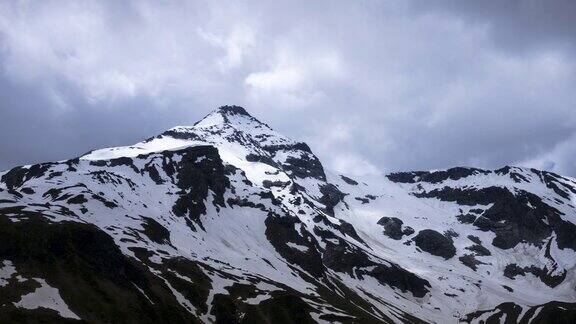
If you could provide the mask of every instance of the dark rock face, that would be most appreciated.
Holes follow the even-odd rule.
[[[560,249],[569,248],[576,251],[576,225],[570,222],[562,220],[558,214],[549,214],[548,218],[550,225],[554,230],[557,236],[556,240]]]
[[[323,277],[325,267],[324,267],[321,256],[316,247],[317,243],[312,235],[304,230],[302,237],[295,229],[293,225],[300,222],[299,218],[288,216],[281,216],[270,213],[265,221],[266,229],[266,236],[272,245],[280,255],[290,262],[298,265],[315,277]],[[291,247],[288,242],[304,248],[302,250]]]
[[[511,302],[503,303],[490,310],[477,311],[466,315],[461,321],[471,323],[482,317],[485,324],[512,323],[543,323],[570,324],[576,322],[576,303],[567,303],[554,301],[542,305],[530,306],[520,306]],[[529,308],[526,310],[522,307]]]
[[[312,219],[316,223],[321,223],[337,231],[346,236],[349,236],[353,238],[357,241],[361,243],[366,244],[358,235],[356,231],[352,225],[342,220],[340,224],[336,224],[329,221],[325,215],[319,214]],[[337,238],[330,232],[321,231],[324,233],[323,236],[328,235],[329,232],[331,237],[323,237],[326,238]],[[315,227],[315,231],[319,231],[317,227]]]
[[[456,167],[443,171],[427,172],[423,171],[409,172],[401,172],[389,174],[387,177],[391,181],[399,183],[415,183],[419,181],[431,183],[439,183],[449,179],[452,180],[458,180],[476,174],[489,174],[490,171],[474,168]]]
[[[164,179],[163,181],[158,171],[154,165],[152,165],[152,161],[145,166],[141,172],[142,174],[147,173],[152,180],[157,184],[159,185],[164,183]]]
[[[459,234],[451,228],[445,231],[444,231],[443,235],[448,238],[452,240],[454,238],[460,237],[459,236]]]
[[[506,285],[502,285],[503,288],[510,292],[514,292],[514,289]]]
[[[128,178],[113,172],[109,172],[105,170],[96,170],[90,172],[92,179],[97,181],[101,184],[111,184],[116,185],[127,184],[132,190],[137,186],[132,180]],[[138,172],[137,170],[134,172]]]
[[[477,217],[475,215],[471,214],[461,214],[456,216],[456,217],[458,220],[458,221],[464,224],[473,224]]]
[[[35,192],[32,188],[26,187],[20,189],[20,192],[28,195],[34,194]]]
[[[309,154],[313,154],[310,148],[306,143],[302,142],[295,142],[297,143],[290,144],[286,144],[268,145],[261,148],[271,153],[271,154],[275,154],[276,152],[283,151],[290,151],[295,152],[300,151],[305,155]]]
[[[71,310],[90,323],[153,323],[157,322],[194,323],[207,320],[219,323],[310,323],[317,321],[352,323],[418,323],[429,320],[452,322],[458,306],[448,305],[467,294],[480,297],[476,306],[481,307],[495,295],[521,301],[523,285],[502,286],[503,275],[513,280],[521,276],[534,276],[561,293],[570,272],[552,250],[556,242],[560,249],[576,249],[576,228],[571,198],[576,194],[576,182],[551,173],[510,167],[492,171],[470,168],[455,168],[443,171],[392,173],[378,188],[344,176],[334,184],[328,183],[320,160],[315,157],[308,145],[276,137],[274,133],[239,106],[224,106],[216,111],[218,124],[207,123],[205,127],[178,127],[146,141],[169,137],[206,143],[182,149],[94,161],[79,159],[15,168],[0,176],[0,271],[5,263],[18,269],[8,280],[0,279],[0,322],[68,322],[55,311],[43,308],[31,310],[17,308],[12,303],[41,286],[34,278],[43,278],[58,291]],[[496,322],[575,321],[573,303],[550,303],[526,309],[512,303],[504,303],[491,310],[474,312],[461,320]],[[514,257],[490,256],[521,242],[531,243],[543,252],[548,268],[521,255],[522,266],[511,263],[501,272],[493,260],[502,258],[514,263]],[[261,177],[238,167],[234,158],[224,164],[217,150],[228,144],[246,146],[244,161],[263,163]],[[417,233],[403,222],[408,220],[431,227]],[[372,218],[381,209],[390,215],[408,215],[402,219],[395,217]],[[416,264],[419,251],[443,258],[419,255],[433,264]],[[417,318],[407,313],[435,315],[430,318]],[[390,211],[399,202],[407,204],[400,207],[401,213]],[[421,304],[423,309],[405,309],[408,304]],[[492,242],[482,241],[479,237],[496,237]],[[455,268],[444,269],[444,258]],[[450,280],[463,274],[467,280]]]
[[[544,304],[538,313],[538,307],[532,307],[526,314],[524,318],[531,318],[533,323],[548,323],[567,324],[576,322],[576,303],[571,303],[557,302],[555,301]]]
[[[531,193],[520,191],[512,193],[505,188],[497,187],[489,187],[478,190],[474,189],[463,190],[444,187],[443,189],[415,194],[420,197],[436,198],[446,201],[453,201],[464,205],[493,204],[490,208],[484,211],[482,215],[475,220],[473,224],[481,230],[494,232],[496,236],[492,243],[494,246],[504,249],[509,249],[521,242],[539,244],[551,234],[552,230],[563,231],[560,225],[566,222],[553,223],[557,218],[559,211],[543,202],[540,198]],[[547,218],[549,224],[545,223]]]
[[[532,172],[539,176],[541,180],[545,183],[547,187],[551,189],[557,194],[565,199],[569,199],[570,194],[576,194],[576,189],[575,189],[564,182],[560,180],[564,179],[564,178],[554,173],[545,171],[540,171],[535,169],[531,169]]]
[[[341,179],[345,182],[350,185],[356,185],[354,186],[358,185],[358,182],[350,178],[343,175],[340,175]]]
[[[91,195],[92,199],[99,201],[103,204],[108,208],[112,209],[117,207],[118,205],[114,202],[110,201],[103,197],[97,194],[93,194]]]
[[[218,109],[221,114],[225,116],[232,115],[240,115],[249,117],[253,117],[242,107],[234,105],[226,105],[224,106],[223,106]]]
[[[259,162],[280,168],[293,178],[299,178],[303,179],[308,178],[314,178],[322,181],[326,181],[326,176],[322,165],[318,158],[311,151],[307,144],[300,142],[295,142],[297,143],[289,144],[271,145],[261,146],[257,144],[263,152],[258,154],[249,154],[246,158],[250,161]],[[274,156],[282,152],[286,152],[290,153],[287,157],[284,163],[280,164],[273,160]]]
[[[338,238],[330,232],[315,228],[315,233],[320,236],[338,240],[338,245],[326,240],[326,248],[320,253],[315,244],[310,244],[309,241],[315,242],[313,238],[305,239],[309,235],[304,232],[304,238],[298,235],[294,229],[294,225],[297,219],[285,216],[281,217],[270,215],[266,220],[267,229],[266,234],[270,241],[279,253],[288,260],[298,265],[303,269],[319,278],[324,276],[325,267],[329,268],[334,271],[347,273],[352,276],[359,276],[366,275],[374,277],[382,284],[397,288],[404,292],[409,292],[418,297],[422,297],[428,292],[429,282],[394,264],[384,265],[371,260],[366,253]],[[293,243],[306,248],[305,252],[288,246],[285,242]],[[376,266],[373,270],[367,271],[362,268]],[[351,236],[357,236],[354,231]],[[340,227],[346,227],[345,223]]]
[[[244,317],[237,323],[309,323],[311,324],[316,323],[311,315],[312,308],[299,297],[292,294],[282,293],[276,293],[273,297],[255,306],[248,306]],[[225,318],[219,317],[217,315],[217,322],[228,323],[234,323],[234,321],[230,322],[226,321]]]
[[[477,244],[482,244],[482,243],[479,237],[472,235],[468,235],[467,238],[473,242]]]
[[[258,162],[266,164],[274,167],[278,167],[278,165],[270,156],[254,154],[251,153],[246,156],[246,160],[250,162]]]
[[[181,216],[187,216],[190,221],[189,226],[194,227],[191,222],[195,223],[202,228],[200,216],[206,212],[206,207],[203,202],[207,198],[209,189],[214,193],[214,202],[215,206],[224,206],[224,193],[230,184],[228,179],[225,174],[224,166],[216,148],[212,146],[198,146],[185,149],[182,153],[181,160],[176,165],[173,161],[172,166],[178,171],[177,180],[177,185],[181,190],[178,199],[173,207],[174,214]],[[164,156],[171,158],[174,152],[163,152]]]
[[[326,209],[329,214],[333,214],[334,208],[338,203],[342,201],[345,196],[335,185],[331,184],[327,184],[320,187],[320,191],[323,195],[319,201],[326,206]]]
[[[356,197],[355,198],[355,199],[362,202],[362,204],[366,204],[370,202],[370,200],[366,198]]]
[[[153,219],[148,217],[142,217],[143,221],[142,225],[144,228],[144,234],[152,241],[159,244],[170,244],[170,232],[163,226]]]
[[[504,249],[512,248],[521,242],[525,242],[540,245],[552,232],[556,233],[560,245],[576,250],[576,225],[562,220],[559,211],[545,202],[539,197],[533,194],[522,190],[510,191],[506,188],[497,186],[478,189],[463,189],[446,187],[426,192],[418,192],[413,194],[418,197],[435,198],[445,201],[452,201],[462,205],[473,206],[477,204],[488,205],[493,205],[474,220],[475,215],[468,214],[456,216],[460,222],[468,224],[472,223],[481,230],[494,232],[496,236],[492,243],[495,246]],[[448,179],[456,180],[475,175],[483,175],[492,173],[500,176],[507,175],[516,183],[529,182],[528,178],[513,167],[504,167],[494,171],[489,171],[471,168],[455,168],[444,171],[430,172],[402,172],[390,174],[388,177],[391,181],[401,183],[415,183],[419,182],[440,183]],[[530,172],[555,193],[566,200],[576,189],[568,184],[569,180],[553,173],[531,169]]]
[[[290,184],[290,182],[275,181],[273,182],[269,180],[264,180],[263,183],[263,187],[268,189],[274,187],[281,187],[283,188]]]
[[[72,311],[88,322],[127,322],[154,323],[161,320],[181,322],[199,322],[196,318],[180,306],[164,283],[140,264],[124,256],[115,244],[111,237],[92,225],[70,222],[48,223],[41,215],[15,223],[0,214],[0,260],[11,260],[21,276],[25,278],[43,278],[51,285],[57,287],[61,296]],[[56,312],[50,311],[17,309],[13,306],[0,306],[0,321],[10,323],[22,320],[36,322],[50,321],[65,322]],[[20,295],[32,291],[25,286],[34,279],[28,279],[24,282],[12,281],[6,286],[0,288],[0,305],[6,301],[17,302]],[[138,289],[144,291],[149,299],[142,295]]]
[[[172,130],[169,130],[157,136],[160,138],[164,136],[170,137],[178,139],[189,140],[199,140],[201,139],[197,134],[188,132],[180,132]]]
[[[487,256],[491,255],[491,252],[486,248],[480,244],[476,244],[469,247],[466,247],[466,249],[472,251],[473,253],[474,251],[476,255],[481,256]]]
[[[565,270],[562,274],[556,276],[549,274],[549,270],[545,267],[543,268],[539,268],[535,266],[525,267],[520,267],[515,264],[508,264],[504,270],[504,276],[513,279],[519,275],[525,276],[528,272],[539,278],[542,282],[551,287],[555,287],[564,281],[567,273]]]
[[[353,238],[357,241],[365,244],[365,243],[359,236],[353,226],[353,225],[342,220],[340,225],[335,227],[338,230],[342,233]]]
[[[377,279],[380,283],[386,284],[399,289],[404,292],[409,291],[416,297],[423,297],[428,293],[430,285],[428,281],[419,277],[416,275],[392,263],[390,266],[380,265],[375,268],[370,274]]]
[[[475,271],[477,270],[477,266],[481,264],[486,264],[476,259],[474,255],[470,254],[466,254],[460,257],[459,256],[459,261],[466,266],[470,268]]]
[[[405,226],[403,229],[403,234],[407,236],[409,236],[413,234],[415,233],[413,232],[415,232],[413,228],[408,226]]]
[[[16,167],[10,170],[2,176],[0,180],[5,183],[9,190],[13,190],[16,188],[20,187],[27,181],[34,178],[37,178],[44,175],[47,170],[54,164],[50,163],[45,163],[43,164],[37,164],[33,165],[28,168],[24,167]]]
[[[534,196],[527,193],[513,197],[509,194],[503,197],[507,198],[500,200],[482,214],[483,217],[489,220],[488,227],[496,229],[497,236],[492,243],[493,245],[504,249],[511,248],[522,241],[536,243],[549,236],[551,231],[549,227],[545,224],[542,215],[553,214],[554,211],[541,202],[540,198]],[[493,222],[499,222],[504,221],[505,225],[501,227]],[[531,206],[538,206],[539,210],[535,210],[529,207],[533,203],[535,204]]]
[[[408,271],[393,263],[385,264],[381,264],[371,260],[367,254],[361,250],[352,246],[341,240],[338,244],[328,242],[322,257],[323,263],[329,268],[335,271],[348,273],[351,277],[358,276],[371,276],[378,280],[381,284],[396,288],[405,293],[409,292],[416,297],[424,297],[429,290],[430,285],[428,281],[419,277],[413,273]],[[365,270],[366,267],[375,267],[371,270]]]
[[[403,226],[403,221],[395,217],[383,217],[376,223],[384,228],[384,234],[391,238],[395,240],[400,240],[405,235],[410,235],[414,233],[414,231],[411,227]]]
[[[353,276],[353,269],[357,268],[365,267],[376,264],[371,261],[365,253],[358,249],[347,245],[348,244],[338,244],[338,245],[328,242],[328,243],[322,257],[322,260],[327,267],[339,272],[345,272]]]
[[[118,166],[125,166],[129,167],[133,170],[138,173],[139,172],[138,168],[134,165],[132,158],[126,157],[122,157],[113,159],[107,161],[107,166],[111,167]]]
[[[450,239],[438,232],[430,229],[420,231],[414,238],[414,241],[417,246],[424,251],[434,255],[442,257],[446,259],[450,259],[456,254],[456,250],[451,239]]]
[[[81,194],[79,195],[77,195],[67,200],[67,203],[70,204],[82,204],[87,202],[88,200]]]
[[[363,197],[357,197],[353,198],[355,199],[362,202],[362,204],[366,204],[370,203],[371,200],[375,200],[376,198],[376,196],[370,195],[368,194]]]
[[[319,160],[314,156],[310,154],[305,154],[298,158],[289,156],[286,160],[284,169],[292,176],[299,178],[305,178],[309,177],[314,178],[325,181],[326,177],[322,166]]]
[[[427,172],[421,171],[416,171],[412,172],[402,172],[392,173],[388,175],[387,176],[388,179],[393,182],[400,183],[415,183],[419,181],[421,176],[427,174]]]
[[[525,182],[529,182],[524,175],[521,174],[515,171],[509,166],[506,166],[502,168],[494,171],[496,174],[503,175],[507,174],[509,175],[511,179],[518,183]]]

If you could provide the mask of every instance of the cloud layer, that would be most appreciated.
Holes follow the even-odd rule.
[[[368,174],[394,170],[443,168],[460,165],[493,168],[508,164],[531,166],[576,176],[576,164],[571,157],[576,151],[576,102],[575,31],[576,6],[564,1],[547,1],[545,5],[526,0],[503,6],[491,1],[429,1],[425,2],[387,1],[134,1],[47,1],[38,2],[24,1],[2,2],[0,8],[0,170],[19,164],[73,157],[97,147],[130,144],[173,126],[191,124],[219,105],[239,104],[286,135],[308,142],[329,168],[349,174]]]

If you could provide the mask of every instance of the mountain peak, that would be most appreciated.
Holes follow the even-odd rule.
[[[248,116],[252,117],[243,107],[234,105],[228,106],[230,105],[226,105],[218,108],[214,111],[224,115],[241,115]]]
[[[85,159],[105,159],[134,156],[141,154],[184,147],[202,143],[212,145],[235,142],[245,147],[254,145],[262,146],[295,144],[295,142],[273,130],[271,127],[252,116],[242,107],[233,105],[219,107],[191,126],[176,126],[159,135],[127,147],[108,148],[92,151],[81,157]]]
[[[194,126],[203,127],[207,127],[224,124],[229,124],[235,125],[251,123],[264,124],[255,118],[246,111],[243,107],[234,105],[226,105],[218,108],[214,110],[201,120],[194,124]]]
[[[281,309],[289,320],[293,315],[307,322],[335,321],[380,323],[413,322],[451,323],[456,322],[499,322],[544,323],[559,318],[576,323],[576,292],[574,288],[576,260],[576,180],[532,169],[506,167],[493,171],[467,167],[430,171],[398,172],[387,175],[354,179],[325,172],[321,162],[306,145],[278,134],[237,106],[221,106],[194,126],[179,126],[135,145],[97,150],[76,159],[18,167],[0,174],[0,296],[15,294],[0,306],[0,323],[44,316],[61,323],[56,314],[89,321],[96,310],[111,310],[106,318],[121,318],[128,322],[147,322],[167,315],[170,322],[279,321],[270,310]],[[110,289],[91,289],[94,283],[105,282]],[[73,299],[79,291],[87,296],[82,304]],[[58,267],[60,275],[54,276],[51,265]],[[59,246],[67,246],[66,254],[59,253]],[[36,308],[52,309],[40,314]],[[48,288],[51,298],[42,298]]]

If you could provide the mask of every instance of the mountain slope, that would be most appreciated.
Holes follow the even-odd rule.
[[[575,320],[576,180],[547,172],[510,166],[494,171],[467,168],[430,172],[402,172],[360,180],[327,172],[306,144],[286,138],[235,105],[218,108],[193,126],[176,127],[133,146],[96,150],[73,160],[18,167],[0,174],[0,320],[52,319],[94,322],[157,322],[160,318],[175,322],[308,322],[329,321],[352,322],[446,322],[512,319],[528,323],[554,319]]]

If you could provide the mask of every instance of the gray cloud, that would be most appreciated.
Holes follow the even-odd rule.
[[[516,52],[542,48],[548,46],[573,48],[576,44],[576,25],[573,21],[576,17],[576,2],[568,0],[551,0],[547,1],[527,0],[518,0],[502,1],[494,0],[472,1],[444,0],[433,0],[419,3],[413,7],[416,11],[423,10],[451,13],[471,23],[487,25],[498,45]]]
[[[74,1],[17,2],[0,4],[0,170],[20,164],[73,157],[98,147],[130,144],[177,125],[191,124],[212,109],[222,104],[239,104],[286,135],[309,142],[328,167],[340,172],[358,174],[403,169],[427,169],[466,165],[494,168],[507,164],[534,166],[576,176],[576,166],[571,158],[576,149],[576,73],[574,65],[574,24],[568,24],[575,10],[568,2],[516,2],[500,5],[490,1],[384,2],[366,0],[359,2],[256,2],[215,2],[89,1],[80,5]]]

